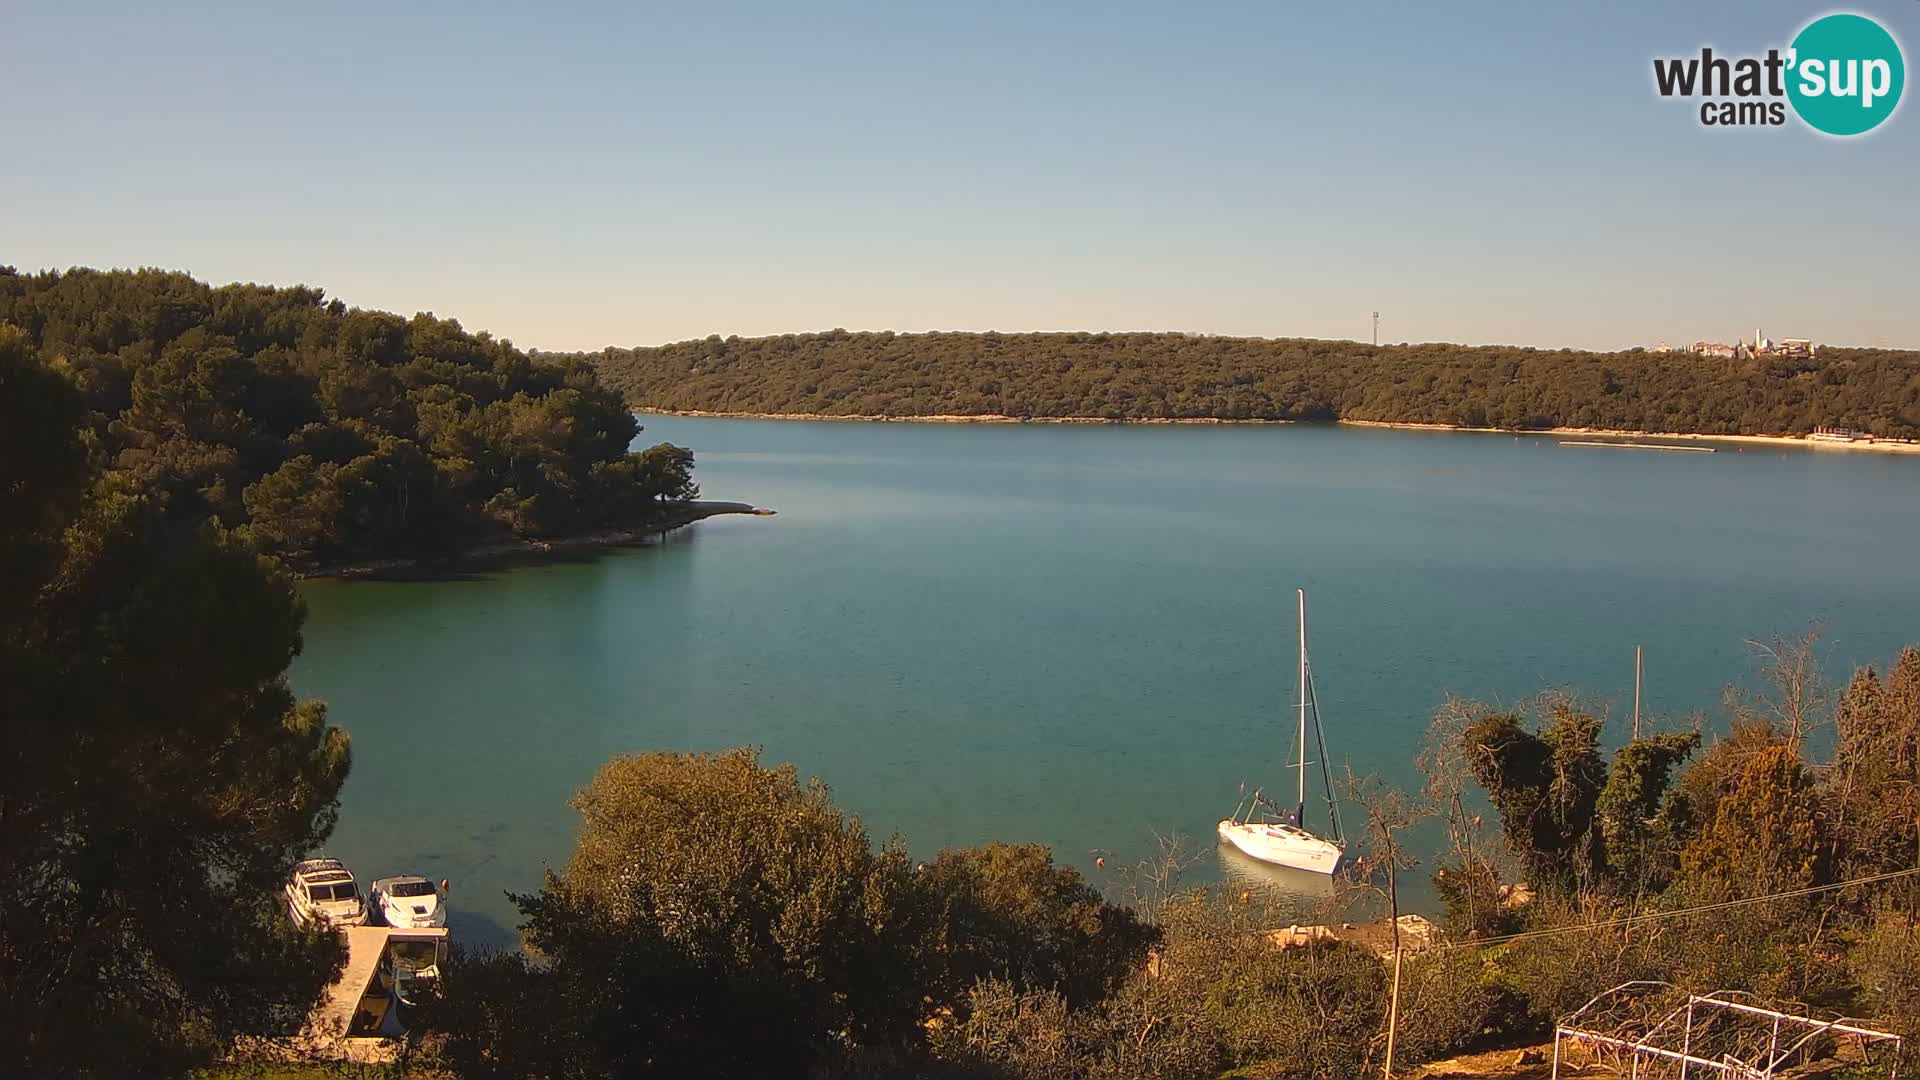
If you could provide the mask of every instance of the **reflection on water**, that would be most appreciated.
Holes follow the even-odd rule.
[[[1217,862],[1227,894],[1243,904],[1257,906],[1266,925],[1335,925],[1365,922],[1385,917],[1386,900],[1380,890],[1352,877],[1346,869],[1334,876],[1269,864],[1250,857],[1223,841],[1217,845]],[[1410,891],[1402,884],[1402,902],[1408,901]]]
[[[1232,884],[1244,888],[1262,889],[1309,899],[1321,899],[1333,897],[1336,890],[1333,876],[1268,863],[1251,858],[1225,842],[1217,844],[1223,877]]]

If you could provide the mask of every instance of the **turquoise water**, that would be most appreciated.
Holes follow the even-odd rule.
[[[1572,685],[1611,701],[1616,722],[1631,711],[1633,646],[1645,645],[1647,710],[1671,717],[1716,708],[1725,684],[1752,679],[1752,638],[1799,634],[1817,620],[1834,676],[1920,640],[1920,459],[1731,446],[1711,455],[1561,447],[1554,438],[1308,427],[829,424],[649,417],[643,439],[693,446],[705,494],[778,508],[777,518],[713,518],[662,543],[563,562],[419,582],[314,582],[296,689],[325,699],[354,737],[356,760],[332,849],[366,878],[405,871],[452,879],[455,926],[484,939],[514,922],[503,890],[531,891],[569,852],[575,821],[564,801],[612,754],[649,749],[715,750],[749,742],[826,780],[878,837],[899,832],[917,854],[990,839],[1039,840],[1098,879],[1150,850],[1154,831],[1190,834],[1210,854],[1213,821],[1232,806],[1242,780],[1288,786],[1296,586],[1307,588],[1315,673],[1335,763],[1408,785],[1426,720],[1448,692],[1501,701]]]

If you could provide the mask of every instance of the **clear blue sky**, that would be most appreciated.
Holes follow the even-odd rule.
[[[1866,140],[1832,141],[1802,129],[1703,130],[1691,106],[1654,97],[1651,57],[1782,45],[1821,7],[1773,2],[1231,5],[1003,4],[348,5],[12,3],[1,20],[0,261],[23,268],[159,265],[211,279],[314,284],[357,305],[435,313],[545,349],[822,329],[1168,329],[1232,334],[1366,338],[1370,310],[1382,310],[1381,338],[1611,347],[1750,333],[1920,347],[1920,107],[1911,102]],[[1920,2],[1881,0],[1847,8],[1878,17],[1919,61]]]

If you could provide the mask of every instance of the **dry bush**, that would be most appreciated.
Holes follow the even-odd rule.
[[[1263,909],[1206,890],[1171,900],[1162,907],[1164,942],[1154,962],[1094,1008],[1070,1010],[1060,996],[1044,992],[1021,993],[1003,981],[978,982],[969,998],[963,1021],[935,1026],[931,1040],[935,1058],[955,1076],[1020,1078],[1091,1077],[1100,1080],[1197,1080],[1235,1069],[1235,1075],[1292,1080],[1347,1078],[1376,1051],[1386,1010],[1386,971],[1378,957],[1363,948],[1329,941],[1282,949],[1271,940]]]
[[[1516,1036],[1536,1034],[1551,1027],[1548,1016],[1536,1009],[1488,956],[1479,950],[1447,950],[1410,958],[1404,965],[1396,1059],[1411,1063],[1430,1061],[1495,1045],[1504,1045]]]

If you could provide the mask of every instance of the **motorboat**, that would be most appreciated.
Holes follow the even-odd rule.
[[[368,919],[368,907],[360,895],[353,875],[339,860],[330,858],[305,859],[294,867],[285,888],[289,916],[296,925],[338,927],[366,925]]]
[[[413,875],[404,875],[375,880],[369,887],[369,899],[380,922],[389,927],[402,928],[443,927],[446,923],[446,909],[440,889],[429,878]]]

